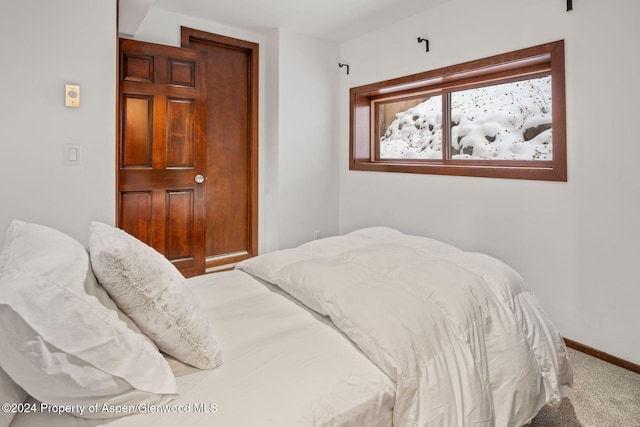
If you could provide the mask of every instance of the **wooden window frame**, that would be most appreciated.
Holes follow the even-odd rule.
[[[536,180],[567,181],[566,138],[566,114],[564,56],[564,40],[554,42],[412,75],[357,87],[350,88],[350,169],[364,171],[395,172],[503,178]],[[535,160],[529,161],[507,160],[461,160],[447,159],[445,154],[441,159],[381,159],[379,155],[379,144],[375,106],[383,100],[404,99],[454,89],[477,87],[495,82],[496,84],[549,75],[552,81],[552,132],[553,136],[552,157],[550,161]],[[446,120],[443,116],[443,152],[445,147]]]

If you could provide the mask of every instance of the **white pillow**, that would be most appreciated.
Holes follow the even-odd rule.
[[[121,230],[105,224],[95,222],[91,223],[90,243],[90,253],[94,271],[99,282],[124,312],[136,323],[140,330],[153,340],[161,350],[183,362],[202,369],[217,368],[222,362],[220,349],[216,340],[208,317],[199,310],[195,298],[187,286],[185,278],[165,257],[152,248]]]
[[[76,291],[85,293],[96,298],[106,308],[116,311],[119,318],[127,324],[134,331],[140,333],[135,323],[122,312],[98,283],[91,267],[88,252],[77,241],[58,230],[37,224],[26,223],[18,220],[13,220],[7,231],[3,250],[0,254],[0,271],[12,268],[21,268],[35,274],[41,274],[56,282],[66,283],[70,286],[75,286]]]
[[[72,414],[87,418],[110,418],[124,414],[98,411],[91,413],[79,410],[82,405],[96,404],[134,405],[138,403],[164,403],[175,397],[177,391],[175,377],[167,363],[148,338],[129,327],[116,311],[107,307],[95,296],[86,291],[92,282],[88,255],[84,247],[65,234],[51,228],[14,220],[9,227],[0,261],[0,366],[28,393],[39,401],[54,405],[80,405]]]
[[[11,405],[23,403],[27,397],[27,393],[19,386],[0,368],[0,403],[4,405],[8,404]],[[10,406],[8,409],[3,407],[0,413],[0,427],[8,427],[18,411],[18,408]]]

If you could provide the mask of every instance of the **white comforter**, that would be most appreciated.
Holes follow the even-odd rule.
[[[487,255],[466,252],[432,239],[405,235],[393,229],[377,227],[360,230],[343,236],[312,241],[297,248],[273,252],[241,263],[238,268],[268,282],[275,284],[312,309],[327,316],[382,370],[396,382],[396,401],[394,411],[394,426],[519,426],[527,423],[546,403],[557,403],[561,399],[564,385],[573,381],[562,339],[521,277],[505,264]]]

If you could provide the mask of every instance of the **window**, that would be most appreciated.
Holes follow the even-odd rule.
[[[564,68],[564,43],[559,41],[475,61],[351,89],[351,153],[350,170],[362,170],[547,180],[567,181]]]

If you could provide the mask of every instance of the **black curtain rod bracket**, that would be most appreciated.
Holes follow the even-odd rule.
[[[345,67],[346,67],[346,74],[349,75],[349,65],[345,63],[340,63],[338,64],[340,68]]]
[[[417,37],[418,44],[419,43],[425,42],[426,52],[429,52],[429,40],[421,37]]]

